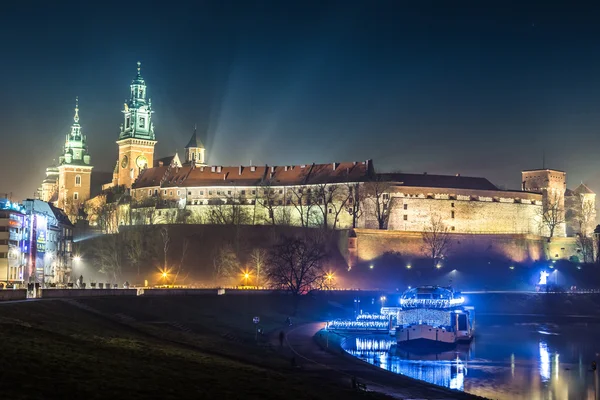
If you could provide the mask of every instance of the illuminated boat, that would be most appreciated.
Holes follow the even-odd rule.
[[[407,290],[400,298],[400,307],[388,307],[382,310],[382,314],[395,315],[396,323],[394,333],[398,347],[419,347],[428,348],[453,346],[462,342],[469,342],[473,339],[474,325],[474,307],[463,307],[464,299],[460,294],[447,287],[431,286],[423,286]]]

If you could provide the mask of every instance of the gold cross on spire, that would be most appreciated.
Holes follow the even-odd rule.
[[[78,105],[78,95],[76,98],[76,105],[75,109],[74,122],[77,123],[78,123],[79,119],[78,110],[79,112]]]

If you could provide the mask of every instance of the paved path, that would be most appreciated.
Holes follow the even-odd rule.
[[[356,377],[358,381],[367,385],[368,390],[377,391],[398,399],[457,399],[478,399],[480,398],[463,392],[459,392],[433,386],[423,382],[383,370],[347,355],[343,356],[339,346],[330,345],[330,351],[325,351],[315,341],[314,336],[324,327],[324,323],[310,323],[289,329],[285,337],[285,344],[296,358],[297,363],[305,370],[320,371],[324,373],[337,375],[339,380],[350,386],[352,376]],[[277,335],[273,335],[273,342],[279,347],[279,340]]]

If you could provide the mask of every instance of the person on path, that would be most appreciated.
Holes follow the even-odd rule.
[[[279,336],[280,347],[284,346],[283,345],[284,336],[284,332],[282,331],[280,331]]]

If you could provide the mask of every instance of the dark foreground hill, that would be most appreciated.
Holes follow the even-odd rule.
[[[0,394],[5,399],[91,399],[109,398],[146,399],[329,399],[336,395],[346,399],[371,398],[384,398],[375,394],[354,391],[341,382],[291,367],[290,360],[279,354],[278,349],[265,343],[256,343],[252,315],[261,316],[260,326],[265,330],[279,330],[290,309],[289,299],[282,295],[275,299],[265,296],[160,297],[158,298],[101,298],[73,301],[54,300],[0,304]],[[320,316],[334,316],[348,312],[325,302],[307,299],[295,321]]]

